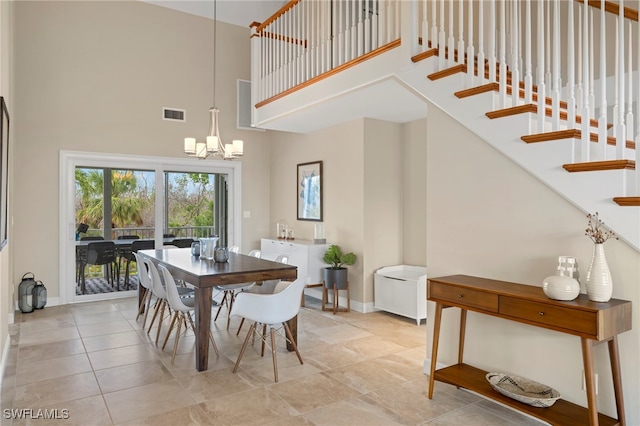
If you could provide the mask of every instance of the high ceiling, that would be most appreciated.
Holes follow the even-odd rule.
[[[287,1],[283,0],[218,0],[216,7],[218,20],[237,25],[247,27],[253,22],[263,22],[278,10]],[[142,1],[196,15],[213,19],[214,0],[140,0]]]

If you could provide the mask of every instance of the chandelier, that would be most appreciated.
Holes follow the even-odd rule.
[[[216,57],[217,51],[216,47],[217,37],[217,5],[216,0],[214,0],[213,18],[214,22],[214,44],[213,67],[214,72],[213,85],[213,106],[209,110],[210,120],[209,131],[208,135],[204,141],[199,141],[195,138],[191,137],[184,138],[184,152],[186,155],[204,159],[212,155],[227,160],[243,156],[243,140],[232,140],[232,143],[223,143],[218,127],[218,116],[219,110],[216,106],[215,98],[216,90]]]

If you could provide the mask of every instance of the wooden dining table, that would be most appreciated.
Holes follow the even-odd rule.
[[[141,250],[137,254],[144,256],[156,264],[165,266],[172,274],[174,278],[182,280],[194,286],[195,290],[195,306],[196,370],[205,371],[208,367],[208,356],[209,344],[208,337],[210,329],[213,287],[235,284],[246,282],[263,281],[276,279],[287,280],[296,280],[298,267],[235,253],[229,253],[229,258],[227,262],[219,263],[212,260],[205,260],[191,254],[190,248],[167,248],[169,249]],[[297,319],[293,318],[289,323],[293,337],[297,340]]]

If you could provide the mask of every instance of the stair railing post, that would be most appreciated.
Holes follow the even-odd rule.
[[[489,41],[488,45],[489,63],[489,81],[493,83],[497,81],[496,74],[496,68],[497,64],[496,51],[496,6],[495,4],[496,0],[490,0],[489,27]]]
[[[567,23],[567,87],[568,91],[567,110],[567,129],[574,129],[576,125],[576,114],[575,91],[575,60],[574,17],[574,2],[568,2]],[[574,154],[574,147],[572,147],[572,162],[575,162]],[[575,138],[574,141],[571,145],[575,145]]]
[[[633,76],[632,57],[633,59],[632,44],[633,36],[632,21],[628,19],[628,49],[627,62],[628,66],[627,75],[627,106],[626,111],[627,113],[625,122],[627,130],[625,139],[632,140],[634,135],[633,122]]]
[[[506,88],[507,86],[507,73],[506,50],[506,4],[507,0],[501,2],[499,19],[500,23],[500,47],[499,70],[499,90],[500,108],[506,108],[507,92]]]
[[[467,75],[468,87],[474,87],[476,79],[475,74],[475,51],[473,43],[473,27],[474,15],[473,2],[468,2],[468,36],[467,59]],[[485,70],[478,62],[478,75]],[[461,1],[461,9],[465,3],[462,2]]]
[[[545,42],[544,19],[544,1],[538,1],[537,26],[537,79],[538,96],[537,103],[537,129],[538,133],[543,133],[545,130],[545,119],[546,97],[545,72]]]
[[[582,43],[582,79],[584,87],[583,88],[583,101],[581,113],[581,127],[580,162],[588,162],[590,158],[590,124],[588,92],[589,78],[589,26],[588,24],[589,8],[587,4],[583,7],[582,22],[582,29],[583,31],[581,35]]]
[[[599,74],[600,80],[600,108],[598,122],[598,150],[599,156],[603,161],[607,159],[607,132],[608,128],[607,113],[607,86],[606,82],[607,78],[606,61],[601,59],[606,57],[606,21],[605,0],[601,0],[600,13],[600,70]]]
[[[484,2],[478,2],[478,53],[477,58],[478,76],[478,80],[481,85],[484,84],[485,76],[485,63],[484,40],[484,13],[483,6]]]
[[[514,0],[512,3],[511,16],[511,44],[512,48],[511,73],[512,103],[512,106],[517,106],[520,101],[520,68],[519,64],[520,60],[519,42],[520,26],[518,0]]]
[[[618,25],[618,72],[616,76],[618,83],[618,122],[615,130],[616,138],[616,159],[620,159],[624,158],[624,152],[626,139],[625,116],[624,99],[625,101],[625,80],[624,75],[625,69],[624,65],[625,61],[624,53],[625,49],[625,44],[624,5],[624,0],[620,0],[619,6]]]
[[[531,39],[532,35],[531,24],[531,0],[526,0],[525,5],[525,73],[524,77],[525,93],[524,103],[529,105],[532,101],[533,87],[532,64],[532,54]]]
[[[251,29],[252,33],[251,38],[251,83],[251,124],[256,126],[256,111],[255,104],[262,100],[259,94],[263,91],[264,81],[261,74],[263,67],[263,60],[262,53],[264,40],[257,31],[257,26],[252,26]]]
[[[560,52],[560,23],[559,0],[553,0],[553,49],[552,87],[552,128],[555,132],[560,129],[560,89],[561,85],[560,68],[561,53]]]

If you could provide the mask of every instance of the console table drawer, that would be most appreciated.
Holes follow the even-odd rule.
[[[448,302],[456,306],[480,309],[485,311],[494,312],[498,312],[498,295],[470,289],[462,287],[453,286],[436,282],[430,282],[429,295],[429,299],[434,299],[446,303]]]
[[[565,307],[556,306],[505,296],[500,296],[500,306],[499,313],[503,315],[550,326],[550,328],[560,328],[574,331],[578,334],[584,334],[596,336],[597,332],[596,328],[597,320],[596,313]]]

